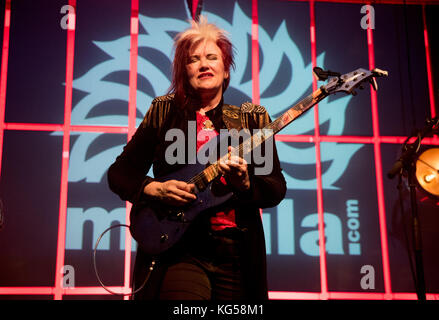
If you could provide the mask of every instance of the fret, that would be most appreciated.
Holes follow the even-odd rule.
[[[217,172],[215,172],[215,167],[211,166],[207,167],[204,171],[204,174],[207,181],[210,182],[213,178]]]
[[[239,151],[241,152],[241,150],[243,154],[249,154],[247,153],[251,152],[252,148],[251,139],[249,138],[244,141],[243,140],[242,147]],[[241,145],[240,146],[241,148]]]
[[[269,124],[268,128],[273,130],[275,133],[279,131],[284,127],[284,123],[283,123],[281,118],[279,118]]]
[[[270,124],[266,128],[273,129],[274,133],[275,134],[281,130],[284,127],[290,123],[312,107],[312,106],[325,97],[325,96],[320,88],[314,92],[303,99],[297,104],[288,110],[277,119]]]

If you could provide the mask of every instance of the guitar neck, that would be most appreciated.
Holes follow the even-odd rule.
[[[288,110],[275,120],[263,128],[253,135],[242,142],[237,148],[237,153],[241,156],[245,155],[251,152],[265,141],[276,134],[304,113],[310,109],[316,104],[328,95],[321,89],[319,88]],[[226,154],[212,164],[207,167],[201,172],[188,181],[188,183],[193,183],[197,184],[198,189],[205,187],[219,175],[218,166],[218,162],[228,160],[228,155]]]
[[[274,121],[267,125],[264,129],[268,129],[272,131],[274,136],[276,134],[304,113],[310,109],[321,100],[327,96],[319,89],[312,93],[288,110]]]

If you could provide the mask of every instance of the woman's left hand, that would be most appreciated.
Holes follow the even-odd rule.
[[[247,191],[250,187],[250,178],[249,178],[247,162],[242,158],[236,155],[232,155],[232,147],[228,146],[228,158],[225,162],[219,161],[218,164],[219,173],[223,175],[227,183],[235,188],[240,191]]]

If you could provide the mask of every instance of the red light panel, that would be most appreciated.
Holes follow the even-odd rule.
[[[374,145],[374,150],[376,174],[376,180],[378,203],[379,219],[381,240],[383,269],[385,293],[389,296],[391,293],[391,283],[389,259],[388,248],[387,234],[386,219],[385,206],[382,173],[381,149],[378,137],[379,137],[378,106],[376,91],[370,85],[371,98],[372,114]],[[367,37],[369,60],[369,69],[371,70],[375,68],[373,33],[372,29],[368,28],[367,31]]]
[[[259,70],[259,53],[258,30],[258,13],[257,0],[252,0],[252,24],[251,28],[252,38],[251,44],[252,42],[252,101],[255,105],[260,103]]]
[[[4,27],[3,32],[3,36],[2,57],[0,73],[0,172],[1,174],[1,169],[3,145],[3,140],[5,112],[6,94],[7,78],[7,70],[8,62],[9,44],[10,25],[11,9],[11,0],[6,0],[5,7]]]
[[[423,20],[423,25],[424,41],[426,56],[427,73],[428,79],[429,94],[430,104],[430,116],[433,118],[437,117],[436,116],[435,101],[434,94],[434,90],[433,81],[432,70],[430,54],[429,39],[427,29],[426,20],[425,9],[425,5],[422,6]]]
[[[322,177],[320,140],[319,117],[318,103],[314,107],[314,127],[315,133],[314,138],[316,157],[317,202],[318,220],[319,244],[320,273],[321,291],[321,299],[327,299],[328,288],[326,255],[325,236],[324,210],[323,199]],[[312,68],[317,67],[315,24],[315,11],[314,0],[310,0],[310,31],[311,53]],[[315,77],[312,77],[313,91],[317,90],[317,81]]]
[[[54,296],[55,300],[61,300],[63,295],[62,290],[62,275],[61,270],[64,265],[65,251],[66,224],[67,206],[68,178],[69,153],[70,143],[70,126],[72,103],[72,91],[74,59],[75,28],[76,12],[76,0],[69,0],[69,5],[75,8],[75,13],[69,12],[69,25],[67,31],[66,69],[65,88],[65,101],[63,133],[62,158],[61,172],[60,193],[59,216],[56,266],[55,271],[55,279]]]

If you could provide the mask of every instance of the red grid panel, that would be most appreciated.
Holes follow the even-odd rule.
[[[137,80],[137,66],[138,44],[138,39],[139,21],[138,17],[139,7],[139,0],[131,0],[131,18],[130,35],[131,39],[130,48],[130,60],[129,83],[129,94],[128,117],[128,142],[134,134],[136,129],[135,127],[136,115],[136,102]],[[130,287],[131,255],[131,236],[129,232],[125,232],[125,245],[124,268],[124,293],[126,294],[131,291]],[[126,201],[126,211],[125,224],[128,225],[130,224],[129,214],[131,209],[131,204]],[[128,295],[124,296],[125,300],[130,299]]]
[[[423,25],[424,41],[426,56],[427,71],[428,81],[429,94],[430,104],[430,108],[431,116],[432,118],[436,117],[435,101],[434,94],[433,80],[431,62],[430,54],[429,39],[427,29],[426,20],[425,9],[425,5],[422,6],[423,20]]]
[[[4,25],[3,36],[2,57],[0,73],[0,136],[0,174],[1,172],[2,155],[3,145],[4,128],[5,110],[6,96],[7,74],[8,57],[9,47],[10,20],[11,14],[11,0],[7,0],[5,4],[5,10]]]
[[[62,299],[62,275],[61,270],[64,265],[65,251],[66,224],[67,206],[68,180],[69,151],[70,141],[70,129],[72,102],[74,55],[76,8],[76,0],[69,0],[69,5],[75,9],[74,12],[69,12],[67,35],[66,63],[65,100],[62,154],[61,175],[60,198],[58,228],[57,255],[55,273],[55,279],[54,298],[58,300]]]
[[[383,185],[381,152],[380,141],[376,138],[380,137],[379,131],[378,112],[378,105],[376,92],[370,85],[371,98],[372,114],[374,145],[374,151],[376,174],[376,180],[378,203],[379,219],[382,253],[384,283],[384,287],[387,298],[391,292],[391,281],[389,259],[386,221],[386,217],[384,195]],[[367,39],[369,59],[369,69],[371,70],[375,68],[374,46],[372,29],[368,28],[367,31]],[[369,11],[367,15],[371,15]]]
[[[320,257],[320,270],[321,292],[289,292],[273,291],[269,292],[270,299],[286,300],[295,299],[402,299],[406,300],[417,299],[416,293],[393,293],[391,286],[386,227],[381,156],[381,143],[402,144],[407,137],[393,136],[379,136],[378,107],[376,93],[371,89],[371,108],[373,123],[373,137],[353,136],[321,136],[319,130],[319,120],[318,105],[314,108],[315,130],[314,135],[293,136],[289,135],[277,135],[275,140],[287,142],[310,142],[315,144],[316,159],[317,190]],[[320,153],[320,142],[359,143],[373,144],[374,148],[381,242],[385,293],[343,292],[332,292],[328,290],[327,279],[323,210],[322,179]],[[136,110],[138,29],[139,0],[132,0],[131,2],[129,99],[128,108],[128,126],[86,126],[70,125],[72,102],[72,89],[74,58],[75,30],[76,13],[71,13],[67,35],[65,103],[64,124],[4,123],[9,45],[10,41],[9,37],[11,10],[11,0],[6,0],[2,52],[0,90],[0,174],[4,130],[55,131],[63,131],[63,138],[58,236],[55,283],[53,287],[0,287],[0,295],[53,295],[55,299],[62,299],[63,295],[104,295],[111,294],[101,287],[84,287],[66,288],[62,287],[60,270],[64,264],[65,247],[69,152],[70,132],[80,131],[85,132],[120,133],[127,134],[128,141],[135,132]],[[253,103],[259,103],[259,59],[258,36],[258,17],[257,0],[252,0],[252,57]],[[424,40],[425,44],[431,115],[436,116],[429,44],[425,14],[425,4],[437,4],[439,1],[428,0],[420,1],[407,1],[406,4],[423,4]],[[130,293],[131,236],[126,231],[125,246],[125,256],[124,285],[120,287],[109,287],[110,290],[126,294]],[[287,0],[291,1],[308,1],[310,6],[310,39],[312,67],[316,66],[316,48],[314,0]],[[368,28],[367,39],[370,69],[374,68],[374,52],[373,31]],[[403,0],[376,0],[369,3],[403,4]],[[347,3],[365,3],[359,0],[320,0],[324,2]],[[423,139],[423,143],[431,145],[439,145],[439,137]],[[439,294],[427,294],[427,300],[439,300]],[[131,205],[126,203],[126,223],[129,224],[129,213]],[[69,4],[76,9],[76,0],[69,0]],[[197,8],[198,0],[193,0],[193,11]],[[313,90],[317,90],[317,82],[313,78]]]
[[[259,53],[258,30],[258,17],[257,0],[252,0],[252,29],[251,27],[252,35],[252,93],[252,101],[255,105],[260,103],[260,97],[259,74]]]
[[[320,274],[321,290],[320,299],[328,299],[328,293],[327,267],[326,258],[325,233],[324,212],[323,199],[322,176],[320,139],[319,120],[319,114],[318,103],[314,107],[314,124],[315,130],[314,138],[316,157],[317,202],[318,223],[319,243]],[[315,11],[314,0],[310,0],[310,31],[311,53],[312,68],[317,66],[316,44],[315,21]],[[317,90],[317,81],[315,77],[312,77],[313,85],[313,91]]]

